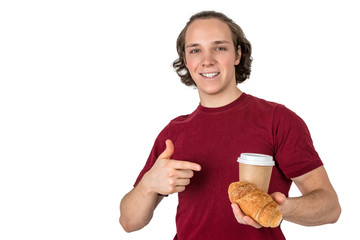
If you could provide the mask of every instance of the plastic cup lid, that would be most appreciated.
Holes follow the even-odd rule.
[[[250,165],[265,166],[274,166],[275,164],[274,160],[273,162],[273,157],[269,155],[260,154],[252,153],[242,153],[238,159],[237,162]]]

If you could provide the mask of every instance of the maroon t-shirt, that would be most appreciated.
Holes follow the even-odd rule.
[[[172,159],[190,161],[200,164],[203,169],[199,172],[195,172],[191,182],[184,191],[178,194],[178,205],[176,217],[177,233],[174,238],[180,240],[190,240],[213,239],[221,240],[258,239],[285,239],[280,228],[264,228],[258,229],[238,223],[233,214],[227,191],[230,183],[239,179],[237,158],[243,153],[255,153],[272,155],[277,163],[273,169],[268,193],[281,192],[287,196],[292,182],[291,178],[302,175],[322,165],[322,162],[314,148],[309,131],[304,121],[293,112],[282,105],[257,98],[243,92],[240,97],[230,104],[217,108],[207,108],[200,105],[192,114],[178,117],[171,121],[161,132],[155,142],[149,157],[134,186],[140,181],[143,176],[152,166],[158,157],[165,149],[165,139],[172,139],[175,149]]]

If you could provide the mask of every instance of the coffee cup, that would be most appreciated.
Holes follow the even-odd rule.
[[[268,155],[252,153],[242,153],[238,159],[239,165],[239,181],[249,182],[255,184],[259,188],[266,192],[268,192],[269,185],[273,167],[275,163],[272,156]]]

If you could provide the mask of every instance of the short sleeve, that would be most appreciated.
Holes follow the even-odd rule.
[[[167,133],[168,133],[168,127],[170,126],[168,126],[164,128],[157,137],[155,141],[151,151],[145,164],[143,168],[137,178],[133,186],[135,187],[139,182],[147,171],[149,171],[152,167],[160,154],[165,150],[166,146],[165,141],[168,139],[170,139]]]
[[[278,105],[275,110],[274,114],[273,125],[274,148],[275,154],[275,159],[281,170],[288,179],[300,176],[323,165],[321,160],[313,145],[310,133],[304,121],[297,115],[283,105]]]

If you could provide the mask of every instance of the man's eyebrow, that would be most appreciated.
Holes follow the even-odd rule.
[[[191,43],[193,44],[188,44],[185,48],[197,47],[201,44],[195,43]]]
[[[216,45],[223,44],[231,44],[227,41],[225,40],[217,40],[219,41],[214,41],[215,46]]]
[[[213,44],[216,45],[225,44],[229,44],[231,43],[225,40],[216,40],[218,41],[214,41]],[[186,44],[185,48],[197,47],[201,45],[198,43],[192,43],[187,45]]]

